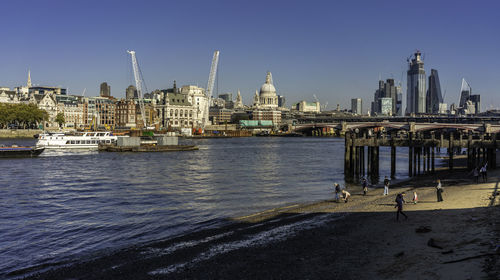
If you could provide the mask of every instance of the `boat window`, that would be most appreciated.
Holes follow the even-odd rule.
[[[71,144],[75,144],[75,140],[71,140],[70,142]]]
[[[106,144],[107,142],[108,144],[112,142],[110,140],[106,140]]]
[[[76,144],[80,144],[80,141],[78,140],[77,139]]]
[[[66,140],[66,144],[70,144],[70,143],[69,139],[67,142]]]
[[[90,140],[86,140],[86,144],[90,144],[92,142]]]

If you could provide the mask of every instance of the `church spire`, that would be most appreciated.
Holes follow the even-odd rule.
[[[28,77],[27,86],[28,88],[32,87],[31,78],[30,73],[30,69],[28,72]]]

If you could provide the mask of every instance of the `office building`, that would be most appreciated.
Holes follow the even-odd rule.
[[[407,72],[407,105],[406,112],[407,114],[418,113],[426,113],[426,76],[424,68],[424,63],[421,57],[421,53],[417,50],[414,55],[414,58],[409,61],[409,69]]]
[[[101,83],[100,88],[100,97],[109,97],[111,96],[111,92],[110,87],[106,82],[102,82],[104,83]]]
[[[439,78],[438,73],[438,71],[434,69],[431,69],[431,74],[428,79],[429,83],[427,92],[426,101],[426,112],[430,114],[438,114],[440,110],[439,109],[439,104],[443,102],[443,98],[441,94],[441,90]]]
[[[355,98],[351,99],[351,110],[352,114],[358,115],[362,115],[362,99],[360,98]]]

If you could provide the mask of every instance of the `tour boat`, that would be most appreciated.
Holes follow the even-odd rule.
[[[84,132],[77,134],[51,133],[40,134],[36,143],[36,147],[43,147],[47,149],[76,149],[93,150],[97,150],[99,144],[111,144],[116,143],[117,137],[110,132]]]
[[[0,149],[0,158],[17,158],[32,157],[36,157],[39,155],[43,152],[45,148],[41,147],[27,147],[21,146],[14,145],[6,147],[1,146]]]

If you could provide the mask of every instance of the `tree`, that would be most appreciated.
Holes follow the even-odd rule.
[[[64,113],[61,112],[57,114],[56,117],[55,121],[59,124],[60,127],[62,127],[62,124],[65,123]]]

